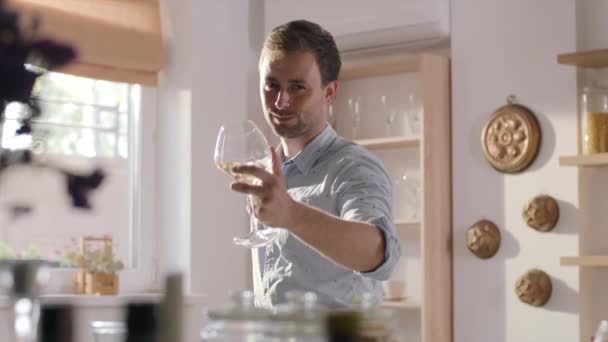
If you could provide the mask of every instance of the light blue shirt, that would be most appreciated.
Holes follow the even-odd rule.
[[[294,199],[333,214],[343,219],[364,222],[375,225],[385,234],[385,257],[383,263],[372,271],[363,273],[352,271],[341,266],[312,249],[285,229],[279,229],[279,237],[275,243],[261,249],[257,253],[261,287],[257,294],[263,297],[255,299],[257,303],[266,306],[272,306],[285,301],[285,294],[292,290],[311,291],[316,293],[320,304],[332,308],[348,307],[352,304],[353,296],[366,292],[371,294],[377,304],[382,300],[382,290],[381,281],[388,279],[401,255],[400,243],[394,227],[392,216],[392,182],[381,161],[362,147],[337,135],[329,124],[322,133],[305,146],[299,154],[290,160],[283,162],[282,167],[289,195]]]

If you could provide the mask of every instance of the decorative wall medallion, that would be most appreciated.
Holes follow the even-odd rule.
[[[522,214],[524,219],[528,226],[542,232],[547,232],[553,230],[559,218],[559,207],[555,199],[547,195],[539,195],[534,198],[524,206]]]
[[[523,275],[516,281],[515,292],[519,299],[523,302],[533,306],[543,306],[551,296],[552,292],[552,285],[550,277],[544,272],[538,269],[532,269]]]
[[[468,249],[479,258],[486,259],[495,255],[500,245],[501,237],[500,233],[496,225],[492,222],[488,220],[480,220],[467,229],[466,240]]]
[[[536,157],[540,144],[541,134],[540,127],[534,114],[527,107],[513,103],[514,96],[509,96],[507,105],[501,107],[493,113],[488,121],[483,128],[481,138],[482,145],[486,158],[489,162],[496,170],[507,173],[516,173],[521,171],[528,167]]]

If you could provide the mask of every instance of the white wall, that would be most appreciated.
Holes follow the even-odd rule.
[[[158,94],[158,110],[156,120],[157,157],[156,161],[157,193],[156,204],[157,208],[156,217],[160,234],[159,245],[159,252],[162,272],[179,269],[186,273],[185,284],[189,288],[190,251],[189,247],[190,235],[190,206],[191,170],[190,151],[192,82],[190,72],[192,66],[191,49],[191,1],[161,1],[162,26],[168,51],[168,64],[159,77]]]
[[[190,292],[208,294],[211,305],[225,303],[231,291],[249,287],[247,251],[231,244],[232,237],[247,230],[243,198],[229,191],[229,180],[214,167],[213,160],[213,149],[219,128],[224,119],[248,116],[251,70],[255,62],[251,53],[249,8],[240,1],[165,1],[166,24],[169,38],[170,63],[163,76],[158,134],[161,158],[158,163],[160,191],[158,198],[158,215],[164,231],[162,248],[166,263],[163,270],[179,269],[187,274],[186,282]]]
[[[227,303],[231,291],[252,287],[250,272],[250,251],[233,245],[232,237],[248,232],[244,197],[229,190],[230,180],[213,165],[213,149],[220,126],[227,120],[251,118],[260,125],[264,125],[258,93],[257,56],[262,39],[262,8],[257,0],[192,1],[192,98],[191,135],[191,202],[192,206],[190,250],[192,292],[209,294],[209,305],[214,306]]]
[[[318,0],[299,1],[271,0],[264,0],[265,6],[265,32],[269,32],[275,27],[291,20],[306,19],[318,23],[331,32],[340,51],[351,51],[363,49],[367,50],[379,47],[384,49],[388,46],[411,47],[421,44],[426,45],[449,38],[449,8],[450,0],[386,0],[375,2],[371,2],[367,0],[334,0],[330,1]]]
[[[576,46],[575,2],[568,0],[505,1],[501,0],[481,1],[461,0],[452,2],[452,57],[453,131],[454,305],[454,341],[470,342],[481,341],[574,341],[578,339],[578,269],[559,266],[559,256],[578,255],[577,229],[578,217],[577,174],[575,168],[558,167],[558,155],[576,154],[576,73],[574,68],[558,65],[555,58],[558,53],[574,51]],[[493,170],[484,159],[480,143],[481,128],[491,113],[503,104],[508,94],[515,94],[519,103],[527,106],[536,113],[541,125],[542,137],[540,153],[529,169],[519,175],[505,175]],[[549,194],[558,200],[560,207],[560,221],[553,232],[543,234],[528,228],[521,217],[522,206],[532,197],[542,193]],[[519,302],[514,293],[516,278],[533,267],[540,267],[552,277],[553,293],[547,305],[539,309]],[[473,223],[482,218],[490,219],[500,227],[503,240],[497,255],[489,260],[476,259],[465,247],[465,231]]]

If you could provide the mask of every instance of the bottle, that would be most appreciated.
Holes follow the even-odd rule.
[[[71,305],[59,304],[53,305],[46,305],[42,307],[40,315],[40,325],[38,331],[38,342],[74,342],[74,336],[73,311]]]
[[[327,335],[327,342],[360,342],[361,340],[360,334],[361,326],[361,315],[355,311],[334,311],[329,313],[328,312],[326,325]]]
[[[158,305],[153,303],[129,303],[127,306],[126,322],[127,330],[127,334],[125,342],[159,342],[158,335]]]
[[[161,307],[161,330],[160,334],[161,342],[182,342],[183,340],[182,334],[183,330],[182,316],[183,308],[183,283],[181,273],[174,273],[166,276],[165,281],[165,292]]]
[[[608,152],[608,87],[604,87],[595,83],[591,86],[585,87],[582,92],[580,101],[581,107],[580,137],[582,154],[586,155],[600,153],[604,153]]]
[[[601,320],[599,324],[592,341],[595,342],[607,342],[608,340],[608,321],[604,320]]]

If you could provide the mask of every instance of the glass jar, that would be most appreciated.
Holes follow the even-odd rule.
[[[608,87],[599,86],[597,83],[592,86],[585,87],[582,92],[580,101],[581,107],[581,111],[580,133],[582,154],[587,155],[591,154],[604,153],[608,152]]]
[[[325,342],[325,322],[327,311],[317,303],[317,295],[311,292],[291,291],[286,294],[287,303],[277,306],[272,317],[272,323],[268,336],[272,341],[279,342]]]
[[[48,267],[56,266],[55,264],[44,260],[34,259],[2,259],[0,262],[0,282],[0,286],[7,285],[11,288],[9,293],[10,307],[8,311],[9,321],[9,340],[23,342],[32,342],[37,340],[41,303],[39,295],[42,287],[48,282],[49,276]]]
[[[238,293],[233,296],[233,301],[232,305],[226,308],[217,310],[208,310],[207,315],[208,321],[205,327],[201,331],[200,335],[202,341],[211,341],[234,342],[246,341],[251,342],[261,342],[272,341],[267,337],[270,329],[271,317],[272,312],[265,309],[254,307],[254,296],[252,291],[247,290]]]
[[[387,342],[402,341],[404,338],[404,333],[399,323],[399,313],[396,309],[378,306],[373,304],[373,298],[369,293],[365,293],[357,296],[353,299],[353,309],[361,314],[361,340],[365,342]]]

